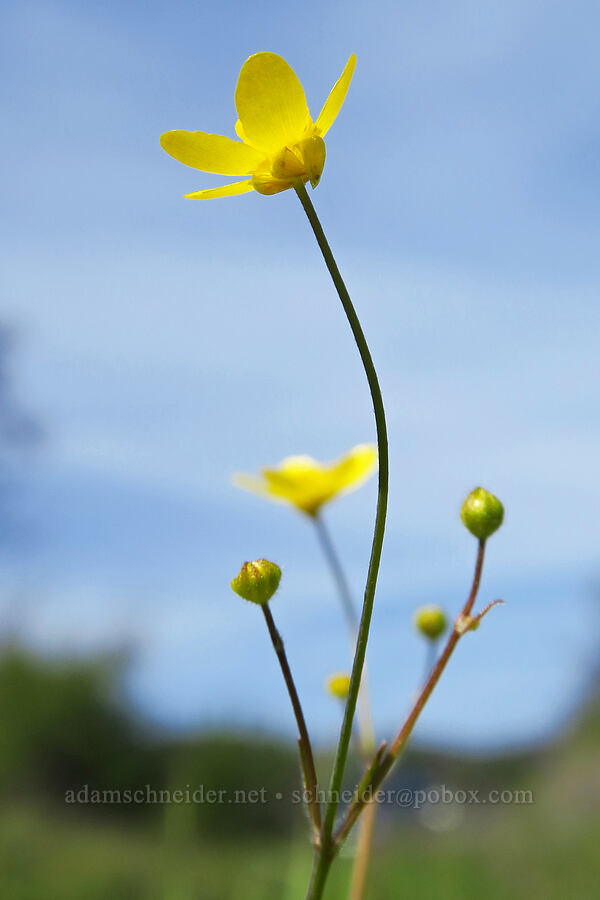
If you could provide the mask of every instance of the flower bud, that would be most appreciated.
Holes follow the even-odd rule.
[[[439,606],[433,605],[419,607],[416,611],[414,617],[414,623],[416,628],[422,635],[430,640],[437,640],[447,628],[447,621],[445,613]]]
[[[341,700],[346,700],[349,692],[350,680],[350,675],[346,673],[341,672],[332,674],[327,680],[326,685],[327,690],[331,696]]]
[[[467,497],[462,506],[460,515],[465,526],[479,540],[484,541],[492,535],[501,525],[504,517],[504,508],[499,499],[489,492],[481,487],[477,487]]]
[[[246,600],[261,605],[266,604],[275,593],[279,585],[281,577],[281,570],[276,564],[263,559],[250,562],[245,562],[242,566],[238,575],[232,580],[231,585],[233,591]]]

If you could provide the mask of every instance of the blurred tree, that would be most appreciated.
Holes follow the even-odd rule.
[[[14,354],[18,336],[14,328],[0,321],[0,556],[27,547],[30,530],[30,524],[23,512],[23,502],[22,491],[24,474],[23,469],[31,463],[31,453],[39,447],[44,437],[40,422],[23,407],[16,392],[12,375]],[[28,605],[28,598],[24,596],[21,587],[9,589],[5,586],[0,604],[0,642],[11,642],[13,635],[17,633]]]
[[[64,661],[44,660],[15,647],[5,647],[0,659],[0,720],[2,724],[2,738],[0,742],[0,792],[21,795],[44,796],[64,802],[65,792],[88,785],[90,790],[135,789],[150,783],[164,785],[166,768],[166,750],[156,745],[151,747],[142,727],[119,702],[116,690],[125,660],[114,656],[92,661]]]
[[[301,785],[294,747],[263,736],[210,735],[202,738],[168,739],[149,730],[120,699],[121,676],[128,657],[114,655],[95,660],[47,660],[13,646],[5,645],[0,656],[0,720],[3,726],[0,741],[0,799],[56,803],[64,807],[67,790],[88,799],[94,791],[130,793],[140,790],[145,797],[152,792],[181,791],[184,798],[169,809],[161,798],[153,802],[85,803],[66,807],[78,815],[139,817],[147,824],[159,821],[169,813],[169,828],[174,831],[223,837],[250,834],[286,835],[303,814],[301,804],[293,802],[292,792]]]
[[[17,335],[14,329],[4,323],[0,323],[0,545],[4,546],[18,535],[18,516],[14,508],[14,494],[18,470],[26,460],[25,453],[30,452],[39,446],[43,438],[43,432],[40,422],[23,408],[16,393],[12,373],[14,353],[17,340]]]
[[[213,733],[201,738],[191,738],[173,748],[173,767],[170,782],[170,788],[196,792],[197,800],[192,802],[193,816],[201,835],[233,838],[245,834],[265,834],[289,836],[304,818],[304,806],[298,799],[294,800],[294,791],[301,790],[301,779],[295,747],[261,734]]]

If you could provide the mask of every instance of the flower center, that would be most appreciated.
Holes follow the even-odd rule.
[[[324,167],[326,151],[324,142],[321,137],[314,135],[304,139],[290,147],[285,147],[274,157],[271,167],[272,176],[279,180],[292,181],[299,178],[310,181],[314,188],[318,183]]]
[[[270,162],[270,172],[256,173],[252,178],[252,184],[255,190],[262,194],[270,195],[290,188],[300,179],[304,184],[309,180],[313,188],[318,184],[324,167],[326,151],[323,139],[315,134],[290,146],[286,146],[273,157]]]

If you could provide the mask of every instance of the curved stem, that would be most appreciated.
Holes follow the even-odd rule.
[[[384,535],[388,492],[388,451],[387,430],[383,403],[377,375],[363,330],[316,213],[304,185],[299,181],[294,187],[307,216],[337,291],[359,351],[371,393],[376,424],[379,461],[378,498],[372,546],[348,696],[330,783],[329,799],[322,831],[322,847],[320,859],[325,860],[328,855],[333,832],[341,787],[351,739],[352,727],[364,664]],[[325,862],[321,862],[318,872],[322,882],[309,890],[308,899],[317,900],[322,896],[326,875]]]
[[[316,840],[319,836],[321,827],[321,817],[318,796],[318,785],[311,743],[301,705],[290,668],[282,639],[276,627],[269,605],[266,603],[261,606],[274,649],[278,659],[291,702],[299,731],[299,745],[301,762],[308,795],[307,804]]]

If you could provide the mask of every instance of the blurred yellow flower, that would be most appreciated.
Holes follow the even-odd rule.
[[[338,495],[355,489],[368,479],[375,469],[377,462],[377,451],[374,445],[362,444],[353,448],[346,454],[333,462],[321,463],[308,456],[291,456],[286,458],[275,468],[263,468],[259,476],[254,476],[240,473],[233,476],[233,483],[237,486],[272,500],[289,503],[310,516],[316,516],[321,506]]]
[[[294,71],[282,57],[270,52],[253,54],[242,66],[235,91],[235,103],[239,119],[234,127],[239,141],[220,135],[197,131],[171,130],[160,137],[161,146],[170,155],[185,165],[211,173],[229,176],[244,175],[250,178],[220,187],[193,192],[184,196],[194,199],[205,199],[240,194],[253,190],[269,195],[291,188],[300,178],[304,184],[309,180],[314,188],[319,182],[325,162],[325,145],[323,138],[337,117],[345,98],[356,63],[355,54],[351,55],[340,77],[331,91],[316,121],[312,121],[303,88]]]
[[[337,699],[346,700],[349,692],[350,680],[350,675],[340,671],[329,676],[326,682],[326,688],[329,694]]]

